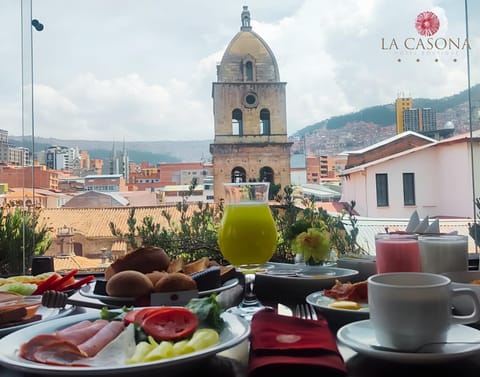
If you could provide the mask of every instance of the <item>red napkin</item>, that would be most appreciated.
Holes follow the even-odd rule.
[[[265,309],[255,314],[251,322],[250,351],[248,377],[269,376],[281,376],[322,375],[323,377],[346,376],[346,369],[343,359],[338,350],[335,339],[329,328],[325,319],[320,317],[319,320],[308,320],[280,315],[271,309]]]

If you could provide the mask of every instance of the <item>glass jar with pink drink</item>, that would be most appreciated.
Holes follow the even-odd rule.
[[[375,236],[377,273],[394,272],[421,272],[421,260],[419,250],[418,236],[416,234],[408,233],[380,233]]]

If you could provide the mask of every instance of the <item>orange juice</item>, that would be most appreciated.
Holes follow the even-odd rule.
[[[252,264],[264,264],[270,259],[276,249],[277,241],[277,233],[275,224],[271,213],[267,203],[248,203],[227,204],[218,236],[218,243],[223,256],[231,263],[236,266]]]

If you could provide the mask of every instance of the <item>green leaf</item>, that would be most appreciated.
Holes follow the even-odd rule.
[[[200,323],[203,327],[209,327],[214,329],[220,332],[224,326],[224,321],[221,317],[222,310],[220,305],[216,299],[216,294],[211,295],[206,297],[200,298],[195,298],[190,300],[186,307],[197,315]]]

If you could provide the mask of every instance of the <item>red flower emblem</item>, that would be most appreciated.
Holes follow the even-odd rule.
[[[437,15],[430,11],[426,11],[419,14],[416,19],[415,25],[416,29],[420,35],[425,36],[432,36],[438,31],[440,26],[440,22]]]

